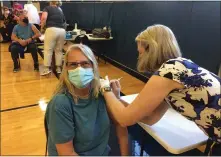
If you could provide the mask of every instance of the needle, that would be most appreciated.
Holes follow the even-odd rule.
[[[123,77],[121,77],[116,80],[120,81]]]

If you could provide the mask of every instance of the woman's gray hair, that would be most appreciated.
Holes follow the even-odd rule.
[[[92,82],[91,87],[93,92],[93,96],[97,98],[99,94],[100,84],[100,77],[99,73],[98,66],[96,59],[92,51],[88,46],[81,44],[74,44],[69,47],[65,55],[64,59],[64,63],[63,68],[59,81],[59,83],[55,92],[54,91],[54,95],[58,94],[59,93],[64,93],[66,89],[68,92],[72,94],[73,97],[77,99],[77,97],[75,93],[75,89],[71,82],[69,81],[68,76],[68,72],[66,64],[68,61],[68,54],[73,52],[73,50],[79,50],[91,61],[93,66],[94,78]]]

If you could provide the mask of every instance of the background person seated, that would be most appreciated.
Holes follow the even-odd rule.
[[[16,20],[15,22],[14,17],[10,12],[8,7],[3,7],[3,14],[1,18],[0,19],[1,23],[0,28],[0,42],[6,42],[11,40],[11,36],[13,28],[16,24]]]
[[[21,58],[24,58],[24,52],[26,48],[29,53],[30,51],[34,62],[34,69],[35,71],[39,71],[38,57],[37,52],[37,47],[34,41],[36,38],[40,37],[40,32],[34,25],[29,23],[28,20],[28,19],[25,15],[24,11],[21,11],[19,15],[19,17],[18,24],[14,27],[11,38],[13,41],[9,48],[10,53],[11,51],[11,56],[14,63],[14,70],[12,71],[16,72],[20,70],[19,53]]]
[[[22,4],[18,3],[18,1],[13,1],[11,3],[12,9],[12,13],[16,18],[18,21],[19,19],[18,20],[19,12],[23,10],[23,8],[24,8]]]

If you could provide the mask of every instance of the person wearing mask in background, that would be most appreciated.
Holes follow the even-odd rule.
[[[29,53],[30,51],[34,62],[34,69],[35,71],[39,71],[39,67],[37,51],[37,47],[34,41],[35,39],[40,37],[40,32],[34,25],[29,23],[28,20],[28,19],[25,15],[24,11],[20,11],[19,15],[19,19],[18,24],[14,27],[11,38],[13,42],[11,44],[9,47],[9,52],[11,52],[11,56],[14,63],[14,67],[13,72],[18,72],[20,69],[19,55],[20,53],[20,58],[24,58],[24,52],[26,48]]]
[[[27,4],[24,5],[24,9],[27,13],[27,16],[29,20],[29,23],[34,24],[39,31],[40,31],[40,19],[37,8],[34,6],[31,0],[29,0]]]
[[[14,17],[10,12],[8,7],[3,7],[3,14],[1,18],[0,17],[1,22],[0,31],[0,39],[1,37],[0,41],[3,42],[7,42],[11,40],[11,37],[12,31],[16,23],[16,20],[15,22]]]
[[[24,8],[22,4],[18,3],[18,1],[12,1],[11,3],[12,9],[12,13],[15,17],[15,18],[18,22],[19,18],[18,15],[19,17],[19,12],[23,10],[23,8]]]
[[[205,151],[205,155],[217,155],[221,156],[221,98],[220,87],[221,79],[213,73],[201,67],[190,60],[181,57],[181,52],[175,36],[170,28],[163,25],[153,25],[140,33],[136,38],[139,55],[137,67],[139,72],[152,72],[153,74],[143,89],[131,104],[129,105],[125,102],[119,100],[121,96],[116,97],[111,90],[102,90],[109,110],[110,110],[116,120],[123,126],[127,126],[132,125],[140,121],[150,125],[157,123],[168,109],[168,104],[179,113],[195,123],[209,138],[207,143],[207,147]],[[115,92],[120,92],[120,86],[119,81],[116,80],[109,83],[108,78],[101,80],[101,89],[110,89],[105,87],[111,86]]]
[[[59,155],[64,156],[75,155],[84,156],[109,156],[110,148],[108,145],[110,130],[110,119],[106,107],[104,98],[99,91],[100,85],[100,80],[98,66],[96,59],[92,51],[88,46],[81,44],[74,44],[69,47],[65,55],[64,65],[63,68],[56,91],[55,90],[54,95],[47,106],[45,117],[45,128],[48,142],[48,156],[55,156]],[[118,142],[120,146],[120,151],[122,156],[126,156],[129,155],[128,140],[128,133],[126,127],[122,127],[113,119],[112,119],[116,127],[116,131],[118,138]]]
[[[41,29],[43,29],[45,25],[46,27],[44,42],[44,70],[41,74],[42,76],[51,73],[50,65],[51,66],[53,52],[55,52],[55,57],[56,71],[59,75],[61,73],[62,59],[63,55],[62,50],[64,45],[66,32],[65,29],[65,17],[60,7],[61,3],[60,1],[50,1],[50,5],[46,7],[43,11],[41,19]]]

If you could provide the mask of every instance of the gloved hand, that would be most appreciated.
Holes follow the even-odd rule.
[[[105,79],[100,79],[100,83],[101,85],[100,90],[101,92],[103,88],[110,87],[112,91],[119,100],[120,98],[120,94],[121,88],[119,80],[117,79],[109,81],[109,80],[108,76],[105,76]]]
[[[112,90],[112,91],[118,99],[120,99],[120,95],[121,87],[119,80],[120,79],[114,79],[116,80],[111,80],[110,82],[110,86]]]
[[[108,76],[105,76],[105,79],[100,79],[100,85],[101,83],[100,89],[107,88],[105,87],[110,87],[110,82]]]

